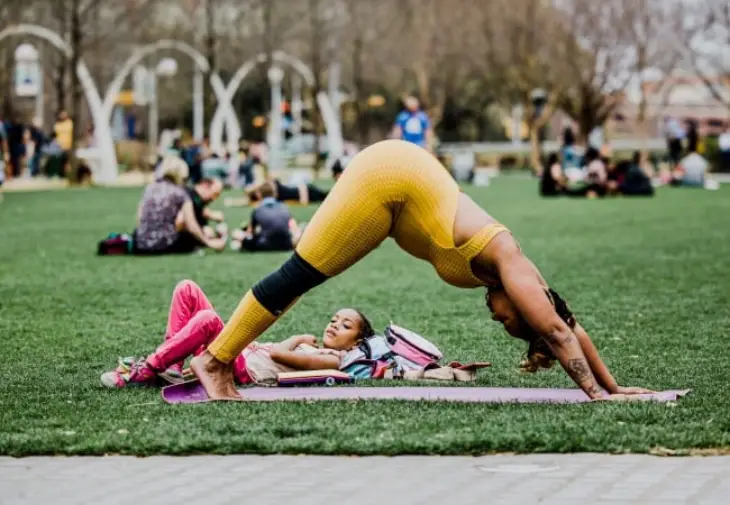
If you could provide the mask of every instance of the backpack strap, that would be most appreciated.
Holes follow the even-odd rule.
[[[446,366],[459,370],[474,371],[491,366],[491,362],[475,362],[467,364],[463,364],[457,361],[452,361]]]

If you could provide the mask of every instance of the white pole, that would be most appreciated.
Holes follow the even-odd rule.
[[[293,122],[292,129],[292,133],[294,137],[299,137],[301,133],[303,108],[302,95],[302,78],[298,75],[295,74],[292,79],[292,92],[291,109]]]
[[[157,77],[155,72],[150,72],[149,74],[151,95],[150,100],[149,127],[149,143],[154,155],[157,155],[157,147],[159,132],[158,94],[157,91]]]
[[[45,120],[45,88],[44,84],[45,77],[43,65],[42,50],[42,46],[39,46],[38,53],[39,81],[39,89],[36,98],[35,117],[40,122],[38,126],[44,132]]]
[[[332,106],[334,110],[336,120],[339,125],[341,121],[340,115],[340,98],[339,94],[340,74],[340,70],[341,66],[339,62],[334,62],[330,65],[328,79],[328,92]]]
[[[195,68],[193,87],[193,136],[195,141],[199,143],[203,140],[204,134],[204,117],[205,97],[203,72],[198,64]],[[194,44],[196,49],[200,48],[204,32],[206,28],[205,20],[206,18],[207,0],[198,1],[194,16]]]
[[[512,143],[516,145],[520,144],[522,140],[521,137],[521,126],[523,110],[521,105],[517,105],[513,107],[512,114]]]
[[[196,142],[202,141],[204,134],[204,76],[199,67],[196,67],[193,85],[193,135]]]
[[[283,71],[277,67],[271,67],[268,73],[268,77],[271,85],[271,107],[268,144],[269,144],[269,166],[272,171],[277,171],[281,169],[281,165],[282,155],[281,151],[282,131],[282,113],[281,109],[282,95],[281,83],[283,78]]]

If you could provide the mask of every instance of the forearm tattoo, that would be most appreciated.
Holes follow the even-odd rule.
[[[602,393],[602,391],[600,387],[599,387],[595,384],[594,384],[590,387],[589,387],[587,392],[590,394],[598,394]]]
[[[573,338],[572,334],[569,335],[562,338],[559,332],[551,332],[544,336],[545,341],[549,344],[558,345],[564,345],[572,342]]]
[[[576,381],[580,383],[588,379],[592,379],[592,373],[590,368],[586,360],[581,358],[582,359],[570,359],[568,362],[568,372]]]

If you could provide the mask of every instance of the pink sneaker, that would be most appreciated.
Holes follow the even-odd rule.
[[[185,381],[183,370],[183,363],[178,363],[171,366],[163,372],[159,373],[159,377],[170,384],[179,384]]]
[[[109,388],[122,388],[132,386],[146,386],[155,385],[158,380],[156,372],[146,364],[144,358],[137,361],[130,358],[125,358],[119,360],[119,366],[115,370],[102,374],[101,379],[102,384]]]

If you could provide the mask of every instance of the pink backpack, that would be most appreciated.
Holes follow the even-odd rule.
[[[393,353],[406,359],[415,364],[425,368],[431,365],[436,364],[443,358],[443,353],[432,343],[420,335],[412,331],[396,325],[391,322],[385,329],[385,337],[388,345]]]
[[[438,363],[443,357],[443,353],[432,343],[417,333],[391,323],[385,329],[384,335],[376,335],[363,342],[355,349],[349,352],[343,362],[340,369],[355,379],[376,379],[383,378],[387,370],[391,370],[395,376],[399,377],[409,371],[421,371],[442,366]]]

